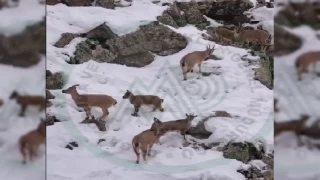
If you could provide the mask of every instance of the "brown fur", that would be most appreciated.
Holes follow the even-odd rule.
[[[44,120],[42,119],[40,123],[37,128],[38,129],[33,130],[22,136],[19,140],[19,145],[20,151],[23,157],[23,163],[24,165],[27,161],[27,152],[29,155],[29,160],[32,161],[37,155],[40,144],[45,143],[46,137],[46,125]]]
[[[297,136],[299,145],[301,145],[302,144],[301,137],[300,137],[304,128],[305,128],[305,124],[306,122],[309,118],[309,116],[305,115],[303,115],[299,120],[295,120],[284,122],[282,122],[278,123],[274,122],[274,138],[283,132],[288,131],[293,131],[296,135]]]
[[[135,95],[131,92],[127,90],[123,97],[123,99],[129,99],[130,103],[133,105],[135,109],[133,114],[131,115],[136,116],[138,116],[138,112],[140,107],[143,105],[153,105],[154,107],[153,111],[156,111],[154,110],[158,109],[162,112],[165,110],[162,108],[162,104],[164,101],[164,100],[157,96],[153,95]]]
[[[84,109],[86,113],[86,118],[90,118],[91,115],[93,119],[94,117],[91,113],[91,108],[94,107],[99,107],[101,108],[103,112],[102,116],[97,119],[102,120],[104,120],[106,116],[107,117],[109,113],[108,109],[112,106],[114,106],[118,103],[117,102],[113,97],[107,95],[101,94],[91,94],[81,95],[77,92],[76,87],[80,85],[77,84],[75,85],[74,85],[65,90],[62,90],[62,93],[69,94],[70,94],[72,98],[77,106]]]
[[[187,80],[186,76],[188,72],[193,72],[193,69],[196,64],[198,64],[199,69],[199,73],[201,73],[201,65],[203,61],[212,54],[215,49],[213,45],[212,49],[208,46],[205,51],[196,51],[186,54],[188,55],[183,56],[181,60],[180,61],[180,67],[182,68],[184,80]]]
[[[225,44],[231,45],[235,40],[233,31],[226,28],[221,27],[217,27],[214,32],[217,37],[218,37],[220,42],[223,42],[223,45],[227,45]]]
[[[300,81],[302,78],[302,73],[306,73],[308,72],[308,68],[311,64],[313,65],[313,69],[314,75],[316,72],[316,64],[319,60],[320,62],[320,51],[312,51],[303,54],[297,58],[296,65],[298,80]]]
[[[181,135],[183,135],[184,140],[186,140],[185,136],[186,132],[190,129],[192,120],[198,116],[195,116],[191,114],[186,114],[186,118],[185,119],[181,119],[172,121],[163,122],[163,124],[165,127],[161,132],[160,130],[159,138],[169,131],[180,131]],[[150,129],[153,130],[155,130],[157,126],[156,125],[158,124],[154,123],[153,123]],[[160,144],[159,140],[156,142]]]
[[[145,162],[146,160],[146,155],[150,156],[151,149],[154,144],[159,138],[159,134],[162,129],[165,128],[163,124],[159,119],[155,118],[154,119],[154,130],[146,130],[142,132],[135,136],[134,137],[132,141],[132,146],[135,153],[137,157],[136,163],[138,164],[140,159],[140,154],[139,150],[143,151],[142,152],[143,158]]]
[[[39,110],[41,111],[45,109],[46,105],[46,100],[44,96],[36,96],[24,95],[20,95],[15,91],[11,94],[10,99],[16,99],[16,101],[20,106],[21,104],[21,110],[19,116],[25,116],[25,112],[28,106],[39,106],[40,108]]]
[[[270,44],[268,41],[270,39],[271,42],[271,35],[268,33],[262,30],[256,29],[258,30],[241,30],[240,24],[239,27],[234,29],[234,37],[236,40],[237,41],[244,41],[248,43],[259,44],[261,45],[261,51],[265,51],[266,49]]]

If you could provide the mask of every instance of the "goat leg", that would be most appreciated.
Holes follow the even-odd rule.
[[[138,116],[139,106],[134,106],[135,110],[134,108],[134,113],[131,115],[137,117]]]
[[[21,106],[21,110],[19,116],[21,117],[25,116],[25,111],[27,106],[24,104],[22,105]]]

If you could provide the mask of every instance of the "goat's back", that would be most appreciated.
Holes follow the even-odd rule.
[[[47,102],[46,101],[45,97],[41,96],[19,96],[17,99],[17,103],[22,104],[40,105],[43,105]]]
[[[77,99],[77,104],[83,105],[96,106],[106,106],[111,107],[116,101],[113,97],[106,95],[93,94],[90,94],[86,95],[80,95]]]
[[[155,95],[135,95],[134,97],[130,98],[130,102],[133,104],[140,104],[138,105],[145,104],[158,104],[162,102],[161,98]]]
[[[154,143],[157,139],[158,137],[155,131],[151,130],[146,130],[142,132],[135,136],[134,139],[135,143],[147,144]]]
[[[186,66],[191,67],[192,67],[196,64],[200,63],[205,60],[206,56],[205,52],[201,51],[195,51],[187,54],[181,59],[180,63],[181,67],[183,62]]]

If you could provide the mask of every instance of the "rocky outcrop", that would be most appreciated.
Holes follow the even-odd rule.
[[[104,38],[100,35],[94,36],[94,38],[87,33],[86,36],[90,38],[90,39],[77,45],[74,57],[70,59],[69,63],[78,64],[85,62],[92,59],[98,62],[104,62],[121,64],[133,67],[142,67],[152,62],[154,58],[153,53],[162,56],[170,55],[178,52],[186,47],[187,41],[185,37],[164,26],[157,22],[153,22],[149,24],[140,26],[139,30],[120,37],[116,36],[117,35],[110,36],[111,30]]]
[[[316,2],[312,3],[305,1],[307,2],[295,2],[290,3],[275,16],[275,23],[286,26],[291,27],[296,27],[302,25],[307,25],[315,29],[320,29],[320,19],[319,15],[320,11],[320,2]]]
[[[62,48],[69,44],[74,38],[79,37],[79,34],[69,33],[63,33],[60,38],[54,45],[55,47]]]
[[[238,25],[238,23],[242,23],[241,24],[250,22],[250,19],[245,15],[243,13],[248,10],[252,8],[253,6],[252,2],[249,0],[235,0],[231,1],[227,0],[221,0],[219,1],[213,2],[212,7],[209,12],[207,16],[215,20],[222,21],[225,23],[228,23]]]
[[[47,75],[46,78],[46,88],[50,90],[62,89],[65,83],[65,81],[64,77],[62,73],[59,72],[54,74],[51,73],[51,75]]]
[[[7,37],[0,34],[0,64],[4,64],[11,65],[19,67],[29,67],[34,65],[38,63],[41,59],[41,54],[45,56],[46,50],[46,44],[45,46],[46,38],[46,32],[45,21],[44,20],[40,22],[26,27],[24,31],[20,33]]]
[[[47,0],[47,5],[55,5],[59,3],[66,4],[64,5],[71,6],[98,6],[109,9],[113,9],[115,8],[115,4],[114,0],[96,0],[94,4],[94,0]]]
[[[48,114],[46,114],[46,125],[49,126],[54,125],[54,123],[58,122],[62,122],[54,116],[52,116]]]
[[[277,56],[281,56],[289,54],[295,51],[301,47],[302,45],[302,40],[298,37],[290,33],[280,26],[279,25],[275,25],[274,30],[274,47],[275,45],[274,51],[274,55]]]
[[[114,0],[97,0],[95,5],[98,6],[109,9],[114,9],[115,8],[115,4]]]

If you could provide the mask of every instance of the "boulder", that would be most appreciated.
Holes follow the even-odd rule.
[[[235,0],[231,1],[227,0],[219,0],[221,1],[214,2],[213,1],[212,6],[207,16],[215,20],[223,21],[224,23],[228,23],[238,25],[239,21],[241,24],[250,22],[250,20],[245,14],[244,16],[244,12],[249,10],[249,9],[253,8],[253,3],[249,0]]]
[[[177,24],[171,16],[165,11],[162,15],[157,17],[157,20],[162,23],[173,27],[176,28],[178,28],[178,25]]]
[[[113,38],[117,38],[119,36],[113,32],[106,24],[107,23],[103,23],[98,26],[89,31],[89,32],[82,34],[82,37],[85,37],[90,39],[99,41],[100,44],[104,43],[108,40]]]
[[[86,62],[91,59],[100,62],[104,62],[121,64],[129,66],[138,67],[142,67],[153,62],[154,56],[150,53],[154,53],[161,56],[171,55],[185,48],[187,44],[187,41],[185,37],[173,31],[167,27],[162,25],[158,22],[153,22],[146,25],[140,26],[140,29],[134,32],[125,35],[120,37],[116,36],[104,38],[103,42],[99,35],[78,44],[76,48],[75,55],[73,58],[71,58],[69,63],[73,64],[77,64],[81,63]],[[89,32],[85,35],[89,37]],[[105,39],[109,40],[104,41]]]
[[[291,33],[287,31],[283,28],[280,26],[275,24],[274,29],[274,51],[274,55],[277,56],[281,56],[289,54],[295,51],[301,47],[302,45],[302,40],[298,37]]]
[[[170,15],[179,27],[182,27],[186,25],[187,23],[186,16],[185,18],[185,13],[181,12],[181,11],[176,2],[172,4],[171,4],[169,8],[165,11],[168,15]]]
[[[98,6],[109,9],[114,9],[115,7],[115,5],[114,0],[97,0],[95,5]]]
[[[34,65],[38,63],[41,59],[40,54],[46,54],[46,48],[45,44],[46,40],[46,32],[45,21],[40,22],[29,26],[27,26],[23,32],[6,37],[7,36],[0,35],[0,54],[2,55],[0,58],[0,63],[10,65],[21,67],[29,67]]]
[[[65,83],[65,79],[64,78],[63,73],[59,72],[57,73],[55,73],[49,76],[46,76],[46,87],[49,91],[50,90],[62,89]]]
[[[198,24],[206,22],[206,20],[203,16],[199,10],[199,8],[197,2],[193,1],[189,2],[178,2],[178,6],[180,10],[181,13],[181,10],[186,18],[186,19],[189,24]]]
[[[264,152],[263,148],[258,149],[254,144],[247,142],[241,143],[243,142],[229,142],[223,149],[223,156],[226,158],[231,159],[235,159],[244,163],[248,163],[250,160],[257,159],[262,159]]]
[[[79,34],[69,33],[63,33],[60,38],[54,45],[55,47],[62,48],[69,44],[74,38],[79,37]]]

